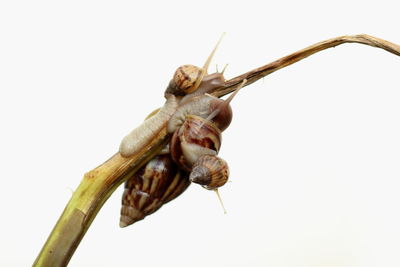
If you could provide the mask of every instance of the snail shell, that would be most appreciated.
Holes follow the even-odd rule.
[[[216,155],[220,149],[221,143],[221,132],[213,123],[195,115],[188,115],[185,120],[182,126],[175,131],[170,142],[170,149],[171,155],[174,161],[179,164],[180,167],[187,171],[191,171],[193,166],[201,155]]]
[[[205,71],[204,69],[193,65],[183,65],[178,68],[174,74],[173,78],[170,82],[164,94],[172,94],[178,96],[183,96],[188,94],[196,90],[198,86],[199,86]]]
[[[190,183],[190,182],[187,176],[183,171],[179,170],[178,166],[174,163],[169,154],[162,155],[159,155],[152,159],[128,180],[125,184],[125,188],[122,199],[122,204],[120,222],[120,227],[125,227],[138,221],[143,219],[146,216],[158,210],[161,206],[177,197],[186,190]]]
[[[197,183],[204,186],[206,189],[213,190],[224,185],[227,181],[229,176],[229,169],[226,161],[214,155],[204,155],[199,158],[193,166],[189,179],[192,182]]]

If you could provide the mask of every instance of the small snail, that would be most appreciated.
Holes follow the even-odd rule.
[[[222,73],[207,74],[207,69],[219,43],[218,43],[202,68],[191,65],[184,65],[178,68],[174,75],[165,92],[166,104],[156,113],[145,121],[142,126],[134,130],[122,140],[119,153],[123,156],[129,156],[135,153],[135,149],[138,145],[136,140],[140,139],[144,136],[151,138],[167,124],[168,133],[172,135],[170,145],[157,156],[151,160],[129,179],[125,184],[122,203],[120,226],[125,227],[158,210],[162,205],[182,194],[191,182],[197,183],[210,190],[215,190],[218,195],[217,188],[225,184],[228,180],[229,172],[227,163],[217,156],[221,143],[221,132],[228,127],[232,119],[232,111],[229,104],[238,91],[238,89],[226,100],[222,100],[207,94],[214,88],[222,86],[225,81]]]
[[[223,36],[221,37],[204,64],[203,68],[198,67],[193,65],[183,65],[178,68],[175,72],[172,79],[169,84],[165,92],[165,96],[172,94],[176,96],[186,96],[198,90],[200,94],[202,93],[206,93],[199,88],[200,84],[205,84],[209,79],[207,72],[208,68],[215,53],[221,41]],[[219,75],[221,79],[224,83],[223,72]]]
[[[222,186],[226,183],[229,176],[229,171],[227,163],[222,159],[218,157],[211,155],[205,155],[199,156],[199,158],[193,166],[189,179],[190,181],[201,185],[207,189],[215,189]]]

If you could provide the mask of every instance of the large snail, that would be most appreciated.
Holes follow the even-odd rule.
[[[183,193],[188,186],[192,182],[202,185],[205,189],[216,190],[227,182],[229,174],[227,162],[217,156],[221,145],[221,132],[228,127],[232,119],[232,111],[229,104],[238,90],[237,90],[225,101],[207,94],[212,89],[220,86],[224,81],[223,72],[219,73],[207,74],[207,69],[218,45],[218,43],[206,62],[204,67],[200,68],[192,65],[183,65],[177,69],[165,92],[166,104],[153,116],[147,119],[141,127],[134,130],[123,139],[120,148],[121,155],[127,157],[135,152],[135,148],[139,146],[135,140],[144,140],[143,136],[148,136],[149,140],[158,129],[167,125],[168,132],[172,137],[168,146],[130,178],[126,181],[122,201],[120,226],[124,227],[142,219],[157,210],[163,205]]]
[[[125,184],[125,190],[123,194],[120,223],[120,227],[124,227],[142,219],[146,216],[156,211],[164,204],[179,196],[190,184],[186,173],[179,169],[170,156],[169,151],[162,152],[151,160],[131,177]]]

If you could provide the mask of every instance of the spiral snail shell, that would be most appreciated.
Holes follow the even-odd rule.
[[[205,71],[204,69],[193,65],[183,65],[178,68],[173,76],[173,78],[170,82],[164,94],[172,94],[178,96],[183,96],[191,93],[196,90],[200,83]]]
[[[199,157],[199,158],[193,166],[192,170],[189,177],[190,181],[201,185],[207,189],[212,190],[216,189],[222,186],[227,182],[229,175],[229,170],[226,161],[216,156],[212,155],[203,155]]]
[[[174,163],[169,154],[163,154],[157,156],[151,160],[128,180],[126,181],[123,195],[120,222],[120,227],[125,227],[138,221],[143,219],[146,216],[155,212],[164,204],[172,200],[185,191],[190,184],[190,182],[186,174],[178,168],[178,166]]]

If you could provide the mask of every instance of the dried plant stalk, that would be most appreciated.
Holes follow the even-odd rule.
[[[165,127],[158,134],[154,140],[144,146],[135,154],[128,158],[124,158],[118,153],[113,156],[107,161],[96,168],[85,174],[83,179],[71,198],[33,265],[36,266],[66,266],[101,207],[118,186],[126,180],[160,150],[169,140]],[[352,36],[342,36],[323,41],[272,62],[266,65],[243,74],[227,81],[223,86],[216,88],[212,94],[218,97],[228,94],[233,91],[245,79],[247,79],[246,86],[280,69],[290,65],[320,51],[346,43],[356,43],[363,44],[383,49],[400,57],[400,46],[390,42],[368,35],[354,35]]]
[[[234,91],[234,90],[245,78],[247,80],[246,86],[282,68],[286,67],[320,51],[346,43],[357,43],[379,48],[383,49],[400,57],[400,46],[382,39],[372,36],[364,34],[359,34],[361,35],[342,36],[326,40],[315,44],[272,62],[268,64],[243,74],[227,81],[223,88],[217,88],[213,94],[216,96],[220,97]]]

